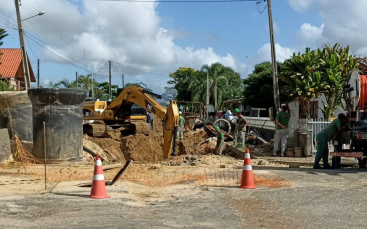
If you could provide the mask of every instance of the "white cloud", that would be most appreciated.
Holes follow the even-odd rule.
[[[323,23],[320,27],[314,26],[308,23],[301,24],[300,31],[298,31],[296,35],[297,39],[301,41],[302,43],[312,47],[318,46],[319,44],[324,42],[323,32],[324,26],[324,24]]]
[[[314,1],[315,0],[289,0],[289,3],[294,10],[300,12],[304,11],[310,8],[310,7]]]
[[[271,48],[270,43],[267,43],[260,48],[257,53],[251,56],[249,56],[244,65],[241,65],[242,70],[245,74],[242,76],[245,78],[252,72],[255,65],[265,61],[271,61]],[[295,51],[295,50],[292,49],[287,47],[283,47],[279,44],[275,44],[276,61],[283,62],[291,57]]]
[[[317,1],[307,1],[307,3],[303,9],[307,9],[313,5],[318,10],[323,22],[320,27],[306,23],[301,26],[300,30],[296,35],[297,38],[307,46],[316,47],[321,47],[324,43],[329,44],[339,43],[343,46],[349,45],[351,49],[351,53],[361,56],[367,56],[367,43],[365,39],[367,36],[367,30],[364,29],[367,18],[365,11],[367,7],[367,1],[363,0],[348,1],[342,0],[321,0]],[[297,1],[290,0],[291,7],[295,6],[291,4]],[[304,2],[303,0],[298,2]]]
[[[191,35],[183,29],[179,31],[168,30],[160,26],[161,19],[156,9],[159,3],[142,3],[136,4],[120,2],[93,1],[89,0],[77,1],[53,0],[51,5],[48,0],[29,0],[22,2],[21,11],[23,18],[36,14],[39,10],[46,11],[44,15],[23,22],[24,30],[31,33],[46,43],[48,48],[71,62],[78,64],[82,63],[84,67],[92,71],[98,70],[105,61],[112,60],[124,64],[120,67],[124,73],[136,77],[136,81],[140,81],[142,77],[157,88],[151,88],[161,92],[168,79],[168,73],[174,71],[181,66],[189,66],[199,69],[202,65],[220,62],[237,70],[240,65],[231,54],[219,55],[210,47],[179,47],[174,41],[176,37],[180,38]],[[0,5],[0,9],[10,15],[15,15],[14,1],[7,1]],[[158,72],[163,74],[165,70],[167,77],[160,76],[154,77],[143,73],[146,72]],[[51,58],[45,55],[40,58],[45,62],[54,61],[57,57]]]

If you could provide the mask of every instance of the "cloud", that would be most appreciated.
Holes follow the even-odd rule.
[[[310,8],[313,3],[316,0],[289,0],[289,3],[290,5],[295,11],[300,12],[304,11]]]
[[[325,24],[321,24],[321,27],[313,26],[312,25],[308,23],[301,24],[300,31],[298,31],[296,35],[297,39],[301,41],[302,43],[312,47],[318,46],[319,44],[324,42],[323,32]]]
[[[48,0],[29,0],[22,2],[21,13],[23,18],[36,14],[40,10],[46,11],[44,15],[23,22],[23,27],[25,31],[35,35],[39,39],[45,42],[48,49],[72,63],[82,66],[93,72],[98,70],[108,59],[121,63],[122,72],[131,77],[136,77],[136,81],[140,81],[142,77],[155,86],[154,90],[162,91],[168,79],[168,73],[174,71],[181,66],[189,66],[198,69],[203,65],[219,62],[238,70],[240,65],[230,53],[221,56],[215,52],[212,47],[182,47],[176,44],[174,40],[189,37],[190,33],[183,29],[177,30],[169,30],[160,26],[162,19],[157,11],[158,3],[142,3],[136,4],[124,2],[113,2],[84,0],[80,1],[53,0],[51,5]],[[11,0],[0,5],[0,9],[10,15],[15,15],[14,4]],[[39,57],[45,62],[59,60],[60,64],[65,62],[47,52]],[[167,77],[148,74],[150,72],[162,74]]]
[[[271,61],[271,48],[270,43],[268,43],[264,45],[257,51],[257,53],[251,56],[249,56],[245,63],[241,66],[242,70],[245,74],[242,76],[245,78],[252,72],[255,65],[265,61]],[[295,50],[292,49],[287,47],[283,47],[279,44],[275,44],[276,60],[279,62],[283,62],[291,57],[295,51]]]
[[[360,56],[367,56],[367,43],[365,39],[367,35],[367,30],[363,29],[367,20],[367,14],[364,12],[367,7],[367,1],[363,0],[348,1],[342,0],[322,0],[318,1],[306,1],[298,1],[304,3],[308,6],[302,8],[305,10],[313,5],[317,9],[323,21],[322,25],[320,27],[306,23],[302,25],[296,35],[297,39],[304,43],[306,46],[317,47],[321,47],[324,43],[329,44],[339,43],[344,47],[348,45],[350,46],[351,53]],[[297,2],[291,0],[290,3],[293,8],[292,3]]]

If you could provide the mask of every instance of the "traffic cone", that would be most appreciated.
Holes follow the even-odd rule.
[[[246,149],[244,161],[243,171],[242,175],[241,184],[240,188],[248,189],[252,189],[256,188],[254,181],[254,176],[253,174],[251,161],[249,149]]]
[[[92,185],[90,198],[99,199],[108,198],[111,197],[107,195],[104,177],[103,172],[102,164],[101,159],[99,154],[96,155],[95,167],[94,172]]]

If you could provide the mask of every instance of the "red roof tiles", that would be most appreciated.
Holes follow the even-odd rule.
[[[21,49],[3,48],[4,49],[0,49],[0,53],[2,53],[2,55],[0,55],[0,72],[1,78],[16,78],[24,82],[23,77],[24,75],[22,61]],[[30,63],[28,58],[29,71],[30,69],[31,82],[36,82],[36,80]]]

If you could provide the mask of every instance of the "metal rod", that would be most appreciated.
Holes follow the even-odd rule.
[[[46,170],[47,172],[46,166],[47,168],[46,161],[46,157],[47,159],[46,152],[46,132],[45,125],[45,121],[43,122],[44,138],[44,166],[45,164],[44,168],[45,182],[45,191],[47,188],[47,174]]]
[[[112,75],[111,72],[111,61],[107,62],[109,63],[109,99],[112,99],[112,95],[111,82]]]

